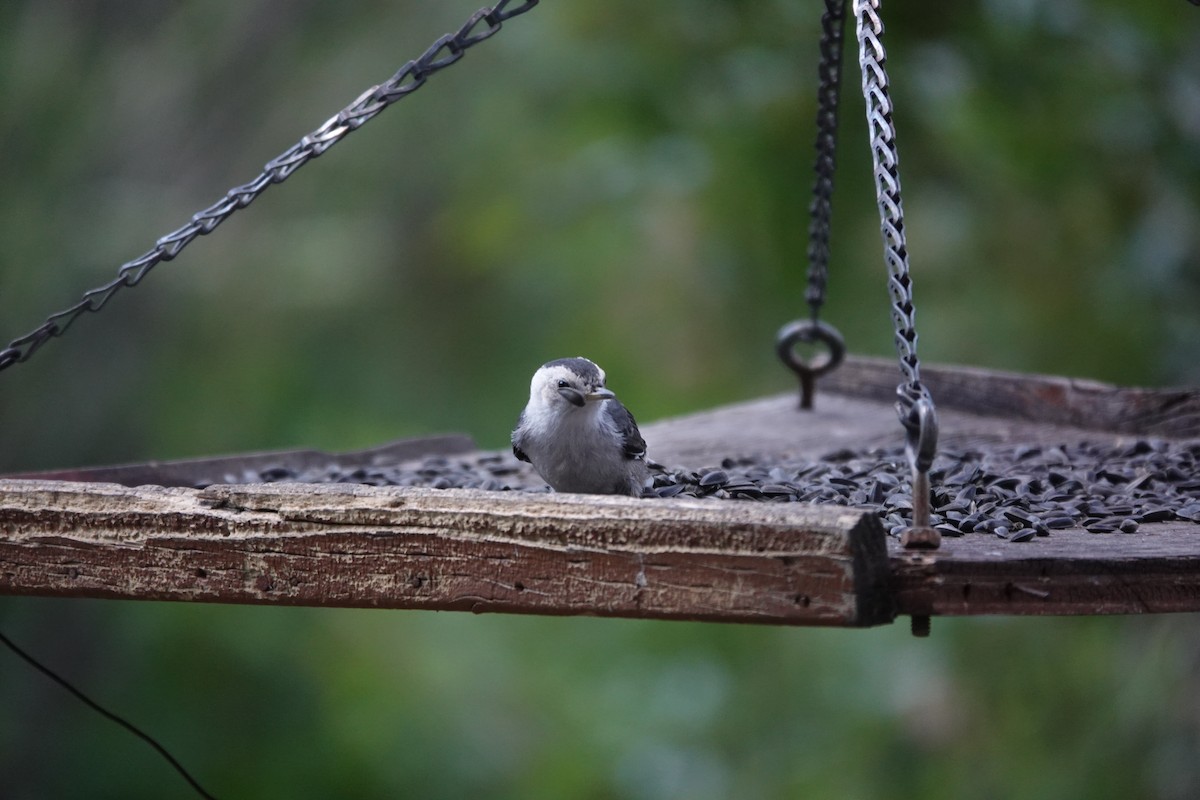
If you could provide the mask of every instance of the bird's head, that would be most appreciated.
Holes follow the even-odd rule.
[[[605,387],[605,373],[599,366],[586,358],[576,357],[553,360],[542,365],[535,373],[531,382],[531,400],[549,408],[554,408],[565,412],[575,408],[582,408],[616,396]]]

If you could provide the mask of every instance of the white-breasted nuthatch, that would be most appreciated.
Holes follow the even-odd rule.
[[[646,446],[632,415],[605,386],[606,374],[600,367],[585,357],[559,359],[545,363],[533,375],[528,403],[520,415],[512,436],[513,451],[517,458],[529,462],[543,479],[557,492],[641,495],[649,473],[645,462]]]

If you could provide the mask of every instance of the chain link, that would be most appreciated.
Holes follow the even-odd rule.
[[[818,79],[814,180],[810,210],[807,287],[804,296],[811,309],[810,319],[797,320],[783,326],[776,335],[776,353],[786,366],[796,374],[799,382],[799,408],[805,410],[812,410],[817,378],[834,370],[841,364],[845,353],[845,342],[837,329],[818,319],[825,299],[830,251],[830,238],[836,157],[836,149],[846,0],[825,0],[826,9],[822,17]],[[825,356],[812,359],[801,357],[796,351],[797,344],[820,345],[826,349]]]
[[[816,123],[817,127],[815,173],[812,203],[810,207],[810,227],[808,284],[805,297],[812,311],[812,320],[816,322],[825,299],[830,253],[830,238],[836,157],[839,101],[842,66],[843,40],[846,0],[825,0],[826,10],[822,17]]]
[[[900,368],[905,380],[898,388],[898,412],[903,423],[912,432],[926,416],[913,411],[919,403],[927,403],[932,410],[932,399],[926,387],[921,383],[909,261],[906,243],[897,152],[886,64],[887,56],[881,40],[884,28],[879,12],[881,0],[855,0],[856,26],[869,135],[871,144],[876,188],[896,345]],[[925,444],[918,450],[922,461],[931,461],[936,439],[931,442],[928,433],[922,437]]]
[[[938,426],[932,397],[920,380],[912,288],[905,234],[897,151],[886,67],[887,56],[881,40],[884,28],[879,12],[881,0],[854,0],[860,64],[872,158],[896,344],[901,372],[905,379],[898,387],[897,413],[906,431],[906,452],[912,471],[913,524],[900,536],[904,548],[936,549],[940,544],[940,533],[931,526],[931,489],[929,472],[937,450]],[[913,632],[925,631],[925,625],[918,625]]]
[[[27,359],[51,338],[61,336],[83,312],[99,312],[121,288],[135,286],[159,263],[172,260],[196,237],[208,234],[235,212],[246,207],[271,185],[281,183],[312,158],[318,157],[348,134],[356,130],[390,105],[420,88],[432,75],[458,61],[470,47],[489,38],[499,31],[504,21],[526,12],[538,4],[539,0],[502,0],[493,6],[476,11],[455,33],[442,36],[419,57],[408,62],[388,80],[363,92],[357,99],[287,150],[266,164],[261,174],[248,183],[230,189],[222,199],[193,215],[187,224],[157,240],[153,248],[137,258],[122,265],[115,279],[85,293],[75,305],[51,315],[35,330],[10,342],[0,353],[0,370]]]

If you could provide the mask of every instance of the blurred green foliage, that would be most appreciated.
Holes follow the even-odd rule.
[[[547,358],[584,353],[606,366],[613,386],[644,421],[790,388],[770,349],[776,328],[802,314],[819,3],[815,0],[544,3],[352,137],[23,364],[0,374],[0,472],[303,446],[342,450],[428,432],[466,431],[485,447],[503,447],[533,369]],[[901,629],[837,632],[608,621],[4,599],[0,627],[159,736],[220,796],[585,798],[862,797],[1186,798],[1200,795],[1200,641],[1192,618],[936,621],[932,640],[914,641]],[[951,4],[887,4],[889,47],[923,358],[1146,384],[1200,383],[1200,10],[1179,0],[984,0]],[[478,7],[466,2],[136,2],[40,0],[0,4],[0,336],[7,342],[80,295],[396,68]],[[0,652],[0,798],[186,796],[181,783],[148,751]],[[828,316],[858,353],[890,355],[891,331],[854,55],[848,59]]]

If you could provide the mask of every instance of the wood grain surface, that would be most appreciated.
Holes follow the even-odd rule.
[[[11,594],[562,614],[824,625],[872,625],[892,620],[885,536],[875,515],[858,510],[789,504],[737,503],[681,499],[646,501],[631,498],[334,485],[277,484],[211,487],[205,490],[12,480],[0,482],[0,594]]]

